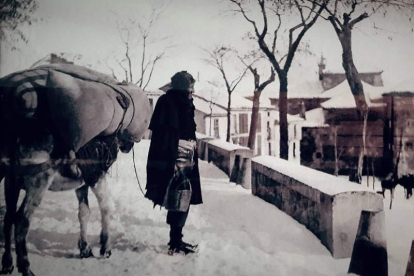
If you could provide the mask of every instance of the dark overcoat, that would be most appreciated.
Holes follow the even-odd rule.
[[[146,197],[154,202],[154,205],[162,205],[169,181],[173,175],[175,162],[178,152],[178,142],[180,138],[180,124],[182,120],[179,115],[180,113],[174,93],[163,94],[157,102],[151,121],[149,128],[152,132],[151,141],[148,155],[147,172]],[[192,170],[186,176],[190,180],[193,192],[190,204],[202,204],[202,199],[197,150],[195,152],[194,158],[195,164]],[[193,140],[196,140],[195,129],[191,135]]]

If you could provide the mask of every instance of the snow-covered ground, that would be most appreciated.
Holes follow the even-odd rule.
[[[48,192],[34,216],[28,238],[31,266],[36,275],[47,276],[98,275],[102,276],[127,275],[233,275],[342,276],[347,275],[350,259],[333,259],[328,251],[311,232],[275,207],[252,195],[250,191],[229,182],[227,176],[211,164],[200,161],[204,205],[192,206],[184,234],[184,240],[199,244],[200,252],[190,256],[170,256],[166,255],[169,229],[165,221],[166,210],[153,209],[152,203],[144,198],[138,185],[132,161],[132,154],[121,154],[111,171],[110,182],[116,208],[116,216],[115,226],[112,232],[113,246],[112,256],[108,259],[99,258],[79,259],[77,244],[79,229],[77,214],[77,200],[74,192]],[[414,200],[404,200],[402,189],[397,189],[392,210],[389,210],[389,193],[384,203],[386,212],[389,265],[389,276],[404,275],[414,231]],[[95,256],[99,256],[100,215],[96,200],[91,193],[90,202],[92,212],[89,230],[89,237]],[[135,146],[136,163],[141,187],[145,187],[145,167],[149,141],[143,141]],[[12,275],[19,275],[16,270]]]

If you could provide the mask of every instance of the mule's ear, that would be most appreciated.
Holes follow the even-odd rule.
[[[121,151],[121,152],[125,153],[129,153],[133,147],[134,146],[134,142],[121,139],[119,141],[119,148]]]

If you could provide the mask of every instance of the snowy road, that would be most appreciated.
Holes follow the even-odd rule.
[[[165,219],[166,210],[152,209],[152,203],[144,198],[137,184],[132,161],[132,154],[122,155],[112,168],[110,181],[116,208],[116,217],[113,233],[113,254],[109,259],[93,258],[80,260],[77,248],[78,229],[77,208],[77,200],[73,191],[54,193],[49,191],[34,216],[28,238],[29,246],[29,256],[34,274],[43,276],[96,275],[104,276],[125,275],[237,275],[342,276],[346,275],[350,259],[334,260],[328,250],[304,227],[273,206],[251,195],[251,191],[247,190],[228,182],[228,177],[214,166],[205,162],[200,163],[204,204],[191,207],[187,225],[184,230],[184,240],[199,244],[200,249],[199,253],[191,256],[167,256],[168,229]],[[392,212],[386,210],[389,256],[390,276],[404,275],[414,226],[412,220],[414,212],[413,201],[406,201],[397,193]],[[96,200],[91,193],[90,202],[92,212],[89,230],[89,239],[93,247],[95,256],[99,256],[100,215]],[[145,187],[145,167],[149,141],[144,141],[135,146],[136,161],[141,187]],[[16,270],[12,275],[18,275]]]

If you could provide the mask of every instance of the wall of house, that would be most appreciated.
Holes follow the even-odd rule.
[[[227,119],[226,115],[222,115],[224,116],[212,116],[214,117],[206,116],[204,119],[204,123],[206,131],[206,133],[205,134],[215,138],[221,139],[225,141],[226,137],[227,129]],[[211,126],[211,132],[210,129],[210,124]]]
[[[290,123],[288,127],[288,136],[289,150],[288,157],[290,161],[294,161],[298,163],[300,162],[300,143],[302,135],[302,130],[300,122],[296,122],[298,123]],[[280,157],[280,147],[279,149],[280,141],[280,128],[278,124],[276,124],[274,128],[274,136],[275,144],[274,153],[272,156]]]
[[[389,136],[385,139],[385,143],[387,146],[388,152],[386,154],[393,156],[392,165],[398,164],[398,175],[400,176],[410,174],[414,174],[414,112],[413,114],[414,106],[414,93],[401,93],[386,97],[387,107],[387,116],[389,119],[389,124],[390,128],[386,132]]]
[[[288,101],[288,114],[293,115],[299,115],[307,111],[320,107],[322,102],[326,101],[328,99],[316,98],[289,98]],[[270,102],[272,106],[278,107],[279,105],[279,99],[275,98],[270,98]]]
[[[196,131],[203,134],[207,134],[206,129],[206,119],[205,121],[206,114],[196,109],[195,111],[195,115],[194,119],[197,126],[196,127]]]
[[[358,154],[363,146],[362,135],[363,124],[360,122],[343,120],[329,127],[302,127],[302,138],[300,142],[300,164],[315,169],[333,174],[335,171],[336,163],[335,150],[337,153],[339,174],[349,174],[352,167],[358,163]],[[368,121],[366,143],[366,152],[368,157],[364,163],[363,175],[368,173],[372,175],[373,170],[376,176],[381,176],[384,172],[382,168],[383,144],[383,138],[384,124],[383,120]]]
[[[272,141],[267,139],[271,137],[269,135],[269,130],[271,134],[273,127],[272,117],[269,112],[263,110],[259,112],[259,122],[258,129],[256,134],[255,155],[270,155],[269,148],[269,143],[273,144]],[[232,129],[232,141],[242,146],[247,146],[247,144],[249,133],[251,121],[251,112],[246,110],[247,111],[238,111],[233,113],[233,121],[236,121],[236,127]],[[244,116],[245,119],[241,120],[241,116]],[[244,126],[239,125],[243,122]]]
[[[232,111],[231,118],[231,142],[243,146],[247,146],[249,132],[251,119],[251,111],[247,110],[239,110],[235,111]],[[272,151],[274,150],[274,142],[270,133],[270,137],[268,131],[272,132],[274,128],[274,123],[271,116],[268,115],[268,112],[263,110],[259,112],[261,118],[260,121],[260,130],[256,134],[256,138],[255,155],[270,155],[269,150],[269,144]],[[224,141],[226,139],[227,129],[227,116],[212,117],[212,127],[211,136],[218,138]],[[205,117],[205,124],[206,134],[210,136],[210,117]],[[218,120],[218,126],[219,136],[215,135],[214,126],[214,120]],[[240,126],[241,121],[245,125]],[[244,119],[240,119],[243,115]]]

